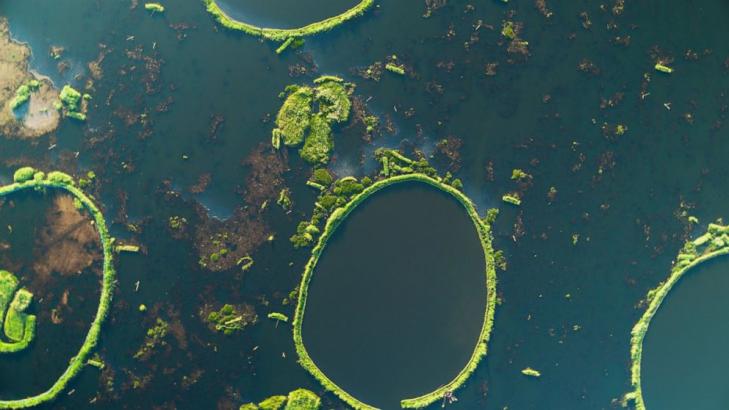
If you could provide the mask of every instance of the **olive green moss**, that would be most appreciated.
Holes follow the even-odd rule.
[[[302,338],[302,327],[305,311],[309,284],[319,259],[328,241],[339,226],[355,208],[369,197],[382,189],[395,184],[416,182],[428,184],[451,195],[464,207],[471,219],[478,233],[484,253],[487,296],[483,326],[479,338],[469,361],[454,379],[434,391],[418,397],[402,400],[400,405],[404,408],[421,408],[441,399],[449,392],[456,390],[468,379],[487,352],[487,346],[493,325],[493,321],[496,302],[496,279],[494,251],[491,244],[492,240],[491,228],[488,222],[480,217],[470,199],[447,182],[445,178],[440,178],[425,160],[414,161],[392,150],[378,150],[376,156],[384,166],[381,174],[385,177],[375,182],[362,180],[358,181],[351,177],[336,181],[331,189],[323,193],[319,198],[311,224],[316,226],[316,209],[327,208],[321,203],[328,194],[335,198],[328,210],[320,211],[319,216],[328,212],[329,216],[307,263],[303,273],[293,324],[293,337],[300,364],[316,378],[326,389],[331,391],[349,405],[356,409],[372,409],[374,408],[352,396],[329,379],[317,366],[308,354]],[[344,203],[337,203],[342,198],[350,198]]]
[[[332,131],[328,121],[322,115],[318,114],[311,117],[310,127],[310,131],[303,146],[299,151],[300,157],[307,162],[314,165],[325,165],[328,161],[334,146],[332,135]]]
[[[203,0],[207,10],[215,19],[220,24],[229,29],[240,31],[250,35],[264,38],[270,40],[281,42],[287,41],[290,38],[299,38],[316,34],[328,31],[352,19],[361,15],[374,4],[374,0],[363,0],[352,8],[340,14],[302,27],[289,29],[266,28],[257,26],[236,20],[226,14],[217,4],[214,0]]]
[[[10,104],[11,109],[15,110],[19,108],[25,104],[30,98],[32,92],[37,91],[40,87],[40,82],[34,79],[26,82],[19,87],[16,91],[15,95],[11,101]]]
[[[66,117],[72,118],[81,121],[86,121],[86,115],[82,112],[82,108],[81,104],[82,96],[80,92],[69,85],[65,85],[62,89],[59,95],[59,103],[57,106],[59,110],[63,110]]]
[[[12,273],[4,270],[0,270],[0,327],[4,333],[5,338],[10,342],[0,341],[0,354],[17,352],[23,350],[29,346],[35,335],[36,317],[23,312],[29,307],[32,300],[32,293],[23,288],[18,289],[18,280]]]
[[[321,403],[320,398],[314,393],[306,389],[301,388],[290,392],[287,396],[281,395],[276,395],[269,397],[258,404],[252,403],[242,404],[238,410],[319,410]]]
[[[646,298],[647,306],[646,310],[640,319],[634,326],[631,332],[631,383],[634,390],[624,395],[624,402],[634,401],[636,410],[646,410],[642,391],[641,366],[643,347],[643,341],[652,319],[671,290],[685,274],[697,266],[716,257],[729,254],[729,226],[714,224],[709,224],[707,232],[694,240],[687,242],[677,256],[668,279],[657,287],[649,291]]]
[[[153,13],[162,13],[165,11],[165,7],[162,5],[158,3],[146,3],[144,7],[146,8],[144,9],[150,11]]]
[[[206,319],[207,323],[214,329],[219,332],[229,335],[242,330],[257,318],[238,312],[234,306],[226,303],[219,311],[211,311]]]
[[[44,191],[50,189],[60,190],[69,194],[83,206],[91,215],[98,233],[104,257],[103,266],[103,277],[100,301],[94,318],[82,345],[78,353],[70,359],[68,367],[48,390],[37,395],[15,400],[0,401],[0,409],[33,407],[52,400],[60,394],[85,365],[98,340],[102,325],[108,314],[114,287],[116,274],[113,265],[113,239],[109,234],[103,214],[89,196],[76,186],[73,178],[66,174],[57,171],[46,174],[36,171],[29,167],[19,168],[14,175],[14,183],[0,187],[0,197],[4,197],[20,191],[31,190]],[[21,307],[24,303],[29,301],[25,294],[26,301],[19,300],[17,306]],[[30,324],[35,319],[26,320],[26,329]],[[24,332],[26,336],[31,332]]]
[[[277,128],[273,130],[274,137],[278,135],[285,146],[294,147],[300,145],[304,140],[305,134],[308,129],[310,120],[313,98],[313,90],[308,87],[289,87],[294,90],[287,97],[278,113],[275,121]]]
[[[317,410],[320,408],[321,402],[320,398],[312,392],[306,389],[300,388],[289,393],[284,410]]]
[[[352,105],[350,98],[354,86],[335,76],[323,76],[316,79],[313,87],[294,85],[288,86],[285,91],[286,98],[277,114],[275,122],[276,127],[272,132],[272,146],[278,150],[282,145],[289,147],[297,147],[303,144],[299,151],[301,158],[312,165],[327,165],[334,147],[334,142],[332,136],[332,128],[334,124],[341,123],[348,121]]]

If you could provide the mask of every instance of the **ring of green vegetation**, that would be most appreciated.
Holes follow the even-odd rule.
[[[91,352],[97,344],[102,325],[109,311],[116,275],[113,265],[113,254],[112,250],[113,240],[110,236],[102,213],[89,196],[76,186],[72,177],[64,173],[56,171],[45,174],[30,167],[25,167],[17,170],[14,175],[14,183],[0,187],[0,198],[18,192],[32,189],[42,191],[49,189],[55,189],[64,191],[73,196],[78,207],[87,209],[92,215],[102,245],[103,255],[103,282],[99,305],[94,319],[79,351],[69,362],[68,367],[49,389],[37,395],[21,399],[14,400],[0,401],[0,409],[12,409],[32,407],[55,399],[65,388],[72,378],[76,376],[84,366]]]
[[[675,263],[667,280],[648,292],[646,299],[648,305],[646,310],[631,332],[631,383],[634,390],[624,396],[624,402],[634,401],[636,410],[646,410],[642,389],[641,378],[641,364],[644,338],[648,330],[650,322],[673,287],[685,274],[697,266],[716,257],[729,254],[729,227],[717,224],[709,224],[707,232],[694,240],[687,242],[677,256]]]
[[[363,0],[353,7],[338,15],[330,17],[320,21],[312,23],[302,27],[288,29],[264,28],[236,20],[226,14],[218,5],[215,0],[203,0],[209,13],[213,15],[216,21],[228,29],[237,30],[244,32],[250,35],[262,37],[270,40],[282,42],[292,38],[298,38],[312,35],[330,30],[344,23],[349,20],[364,14],[374,4],[374,0]]]
[[[300,364],[316,378],[326,388],[355,409],[376,409],[355,398],[334,383],[318,368],[309,355],[303,343],[302,334],[302,326],[306,304],[308,288],[314,270],[327,242],[341,223],[357,206],[370,196],[382,189],[395,184],[409,182],[422,182],[446,192],[458,200],[464,207],[476,227],[484,253],[486,264],[487,299],[483,326],[476,346],[467,364],[453,380],[434,391],[418,397],[402,400],[400,405],[404,408],[422,408],[440,399],[461,386],[475,370],[479,362],[487,354],[487,347],[493,325],[493,321],[496,302],[496,283],[495,260],[490,225],[480,217],[471,200],[457,189],[425,174],[414,173],[389,177],[374,183],[352,198],[344,207],[338,208],[331,214],[306,266],[302,278],[293,324],[294,341]]]

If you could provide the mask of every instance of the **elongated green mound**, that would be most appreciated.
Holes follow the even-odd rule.
[[[293,324],[293,337],[300,364],[316,378],[327,389],[331,391],[353,408],[370,410],[375,408],[352,396],[337,385],[320,370],[308,354],[302,338],[302,327],[305,311],[309,284],[319,259],[327,243],[338,227],[359,204],[378,191],[394,184],[418,182],[430,185],[451,195],[464,207],[474,224],[480,238],[486,264],[487,299],[483,326],[478,340],[470,359],[466,365],[454,379],[434,391],[418,397],[402,400],[400,405],[404,408],[422,408],[441,399],[447,394],[459,388],[473,372],[482,358],[486,355],[488,341],[492,330],[496,299],[496,290],[495,253],[492,247],[492,239],[491,228],[488,222],[480,217],[470,199],[453,186],[448,184],[447,179],[432,175],[435,171],[421,161],[413,161],[394,151],[379,152],[385,178],[370,184],[366,187],[353,178],[340,180],[335,183],[332,192],[338,195],[346,195],[346,191],[354,193],[347,203],[333,209],[304,269]],[[414,168],[421,170],[426,173],[416,172]],[[393,176],[391,172],[400,172]]]
[[[290,38],[298,38],[328,31],[362,14],[374,5],[374,0],[363,0],[355,6],[348,10],[338,15],[298,28],[287,29],[267,28],[260,27],[240,21],[234,19],[226,14],[217,4],[214,0],[203,0],[206,6],[207,11],[212,14],[216,21],[225,27],[229,29],[241,31],[250,35],[281,42],[286,41]]]
[[[624,403],[634,400],[636,410],[646,410],[642,391],[641,376],[641,365],[643,346],[643,341],[653,317],[676,283],[689,271],[699,265],[718,256],[729,254],[729,226],[714,224],[709,224],[707,232],[694,240],[687,242],[677,256],[675,263],[667,280],[654,289],[648,292],[647,299],[647,309],[631,331],[631,383],[634,390],[624,395]]]
[[[67,192],[92,215],[102,246],[104,259],[103,266],[103,281],[99,305],[94,319],[79,351],[74,357],[70,359],[68,367],[48,390],[37,395],[17,400],[0,401],[0,409],[12,409],[32,407],[53,400],[64,390],[72,378],[77,375],[85,365],[90,354],[97,344],[102,324],[108,314],[114,287],[116,274],[113,265],[113,251],[112,246],[113,240],[109,234],[103,214],[89,197],[75,185],[73,178],[61,172],[51,172],[46,175],[29,167],[19,168],[14,175],[14,183],[0,187],[0,198],[23,190],[38,190],[55,189]],[[24,321],[23,340],[27,337],[33,338],[36,317],[19,314],[14,318],[5,320]],[[20,290],[11,303],[10,312],[14,308],[17,313],[22,312],[30,301],[30,293]],[[6,292],[9,287],[6,273],[0,274],[0,305]],[[19,331],[19,325],[11,325],[9,337],[17,336]],[[4,331],[8,333],[7,322]],[[5,275],[6,280],[1,279]]]

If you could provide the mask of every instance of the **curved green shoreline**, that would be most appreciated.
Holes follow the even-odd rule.
[[[21,408],[32,407],[55,399],[65,388],[69,382],[83,368],[90,353],[97,343],[102,324],[108,313],[114,287],[116,274],[113,265],[112,239],[109,235],[103,215],[96,205],[82,190],[75,186],[73,178],[66,174],[59,172],[51,172],[46,175],[29,167],[24,167],[15,172],[14,183],[0,187],[0,198],[16,192],[31,189],[40,190],[49,189],[58,189],[69,193],[85,208],[91,213],[102,244],[104,258],[103,265],[103,284],[97,312],[78,354],[69,361],[69,366],[51,387],[43,393],[23,399],[0,401],[0,409]]]
[[[646,410],[642,389],[641,378],[641,365],[643,345],[643,341],[651,320],[673,287],[688,271],[701,264],[716,257],[729,254],[729,226],[714,224],[709,224],[707,233],[692,241],[687,242],[677,256],[675,264],[668,279],[657,287],[649,292],[647,297],[648,303],[647,309],[631,331],[631,383],[634,389],[624,396],[623,402],[634,401],[636,410]]]
[[[327,389],[331,391],[349,405],[356,409],[371,410],[375,408],[364,403],[355,398],[334,383],[318,368],[309,355],[302,340],[302,326],[309,284],[315,267],[328,240],[342,221],[362,202],[377,191],[394,184],[414,181],[425,183],[448,193],[457,199],[465,208],[477,229],[484,253],[486,268],[487,299],[483,326],[475,348],[468,363],[453,380],[434,391],[418,397],[402,400],[400,405],[404,408],[422,408],[440,399],[448,392],[454,391],[462,385],[474,371],[480,361],[487,354],[487,345],[493,325],[493,321],[496,302],[496,278],[494,253],[491,242],[491,228],[478,214],[471,200],[455,188],[424,174],[415,173],[389,177],[374,183],[352,198],[344,207],[338,208],[331,214],[306,266],[302,278],[293,324],[293,337],[300,364],[308,371]]]
[[[374,0],[363,0],[355,6],[338,15],[297,28],[286,29],[268,28],[260,27],[237,20],[227,15],[217,4],[214,0],[203,0],[206,6],[207,11],[212,14],[216,21],[226,28],[241,31],[250,35],[281,42],[289,39],[313,35],[322,32],[328,31],[344,23],[349,20],[364,14],[374,4]]]

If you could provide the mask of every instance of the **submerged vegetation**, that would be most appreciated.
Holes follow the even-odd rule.
[[[276,128],[272,132],[272,146],[278,150],[282,145],[289,147],[297,147],[303,144],[299,151],[300,157],[312,165],[326,165],[329,161],[330,156],[334,146],[332,135],[332,126],[337,123],[343,123],[348,120],[352,105],[350,100],[350,96],[354,89],[353,85],[333,76],[323,76],[313,81],[316,85],[312,87],[306,86],[291,85],[286,88],[284,95],[288,94],[275,119]],[[314,106],[319,109],[315,113]]]
[[[338,15],[297,28],[287,29],[268,28],[260,27],[240,21],[234,19],[226,14],[218,5],[215,0],[203,0],[206,6],[207,11],[212,14],[216,21],[228,29],[241,31],[247,34],[264,38],[270,40],[281,42],[285,42],[292,38],[299,38],[312,35],[330,30],[362,14],[374,5],[374,0],[363,0],[353,7]]]
[[[676,283],[689,271],[699,265],[716,257],[729,254],[729,226],[714,224],[709,224],[707,232],[703,235],[691,241],[686,242],[677,257],[668,279],[657,287],[649,291],[646,298],[647,308],[641,318],[634,326],[631,332],[631,383],[634,390],[624,396],[623,403],[634,401],[636,410],[646,410],[642,389],[641,370],[641,364],[643,349],[643,342],[651,321],[653,317]]]
[[[328,241],[339,226],[356,207],[376,192],[391,185],[402,183],[424,183],[450,194],[463,206],[470,217],[478,233],[483,250],[486,266],[487,299],[485,303],[485,316],[480,336],[469,361],[455,378],[434,391],[415,398],[401,400],[402,408],[422,408],[449,395],[466,381],[486,354],[488,341],[491,333],[496,302],[496,292],[495,253],[491,244],[492,238],[490,220],[479,215],[471,200],[458,190],[462,185],[460,180],[452,178],[450,174],[440,177],[424,158],[413,160],[393,150],[378,149],[375,156],[383,166],[375,182],[369,177],[360,178],[346,177],[333,182],[323,180],[329,173],[315,172],[313,178],[324,183],[318,184],[322,189],[310,220],[300,223],[297,232],[291,239],[295,246],[306,246],[318,239],[304,270],[302,277],[293,325],[294,341],[300,364],[308,371],[325,387],[355,409],[373,409],[369,405],[352,396],[327,377],[317,366],[308,354],[302,338],[302,328],[309,285],[318,261],[324,250]],[[323,223],[323,230],[317,227]]]
[[[71,194],[80,206],[91,214],[101,242],[103,254],[103,276],[101,294],[96,313],[88,332],[78,353],[69,360],[69,364],[66,369],[50,388],[37,395],[21,399],[14,400],[0,401],[0,408],[23,408],[32,407],[53,400],[64,390],[72,378],[76,376],[86,364],[91,352],[96,346],[102,325],[108,314],[115,283],[115,271],[113,265],[113,239],[109,234],[103,214],[88,195],[78,188],[70,175],[56,171],[46,174],[31,167],[23,167],[14,172],[14,183],[0,187],[0,197],[4,197],[20,191],[35,190],[42,192],[49,189],[56,189]],[[22,295],[15,298],[11,304],[19,312],[23,312],[30,301],[30,292],[17,292]],[[19,327],[17,323],[24,322],[27,329],[35,321],[28,316],[22,316],[18,315],[11,326],[11,337],[18,334]],[[5,285],[4,290],[10,289]]]

